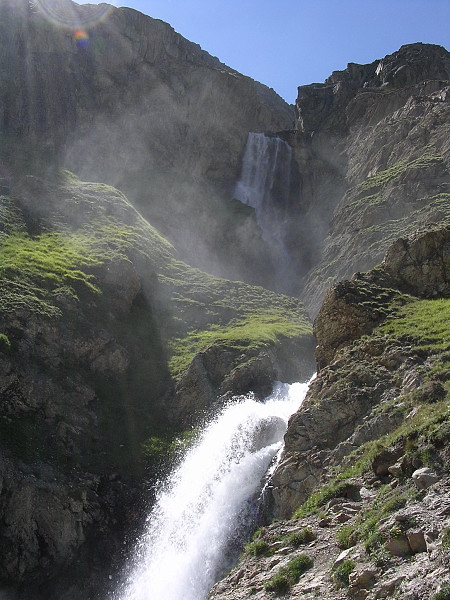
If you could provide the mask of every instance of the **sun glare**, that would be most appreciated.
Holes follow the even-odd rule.
[[[99,4],[77,4],[69,0],[32,0],[30,3],[31,8],[45,16],[50,21],[60,26],[67,27],[74,29],[82,29],[90,27],[96,24],[104,18],[114,7],[112,4],[101,3]]]

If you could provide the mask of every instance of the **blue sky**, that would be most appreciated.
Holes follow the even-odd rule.
[[[334,70],[344,69],[348,62],[368,63],[395,51],[403,44],[419,41],[438,44],[450,49],[450,0],[186,0],[112,0],[111,4],[134,8],[150,16],[168,22],[178,32],[231,67],[273,88],[290,103],[294,103],[297,95],[297,86],[314,82],[321,82]]]

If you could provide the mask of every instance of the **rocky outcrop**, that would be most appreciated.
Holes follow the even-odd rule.
[[[397,595],[402,598],[440,598],[439,592],[450,588],[450,571],[448,562],[450,458],[449,451],[448,390],[449,370],[444,364],[448,353],[448,277],[450,229],[424,230],[391,245],[381,266],[334,286],[327,295],[315,324],[318,346],[319,370],[299,411],[291,417],[285,437],[285,448],[267,490],[266,511],[276,521],[257,530],[235,569],[212,589],[209,600],[237,600],[250,597],[266,600],[278,592],[287,598],[312,595],[329,600],[360,598],[372,600]],[[309,566],[303,573],[293,570],[298,561]]]
[[[449,297],[448,279],[447,275],[450,264],[450,228],[413,234],[410,239],[396,241],[390,248],[382,264],[371,272],[355,276],[351,281],[338,284],[329,291],[314,325],[317,342],[316,355],[319,370],[301,410],[292,417],[286,434],[284,456],[273,478],[274,512],[276,516],[288,516],[317,486],[324,466],[330,466],[363,443],[386,434],[400,425],[396,413],[381,416],[376,408],[394,397],[403,395],[403,385],[410,389],[411,365],[423,365],[424,357],[409,344],[378,339],[363,341],[369,334],[394,311],[393,307],[408,302],[400,289],[412,291],[412,284],[404,279],[413,268],[415,297],[421,297],[438,296]]]
[[[399,237],[410,234],[421,225],[448,222],[449,148],[445,125],[448,121],[449,99],[449,54],[444,48],[427,44],[411,44],[402,47],[399,51],[369,65],[349,64],[346,70],[333,73],[325,83],[300,87],[296,106],[298,131],[290,136],[300,176],[298,237],[303,259],[300,269],[305,276],[300,293],[314,317],[328,288],[334,282],[349,278],[355,272],[368,270],[381,261],[389,245]]]
[[[356,274],[351,280],[338,283],[328,291],[314,325],[314,331],[318,344],[316,351],[316,358],[319,368],[327,366],[342,346],[347,345],[352,341],[372,332],[373,328],[386,317],[388,306],[396,299],[401,300],[401,293],[411,294],[421,298],[448,297],[450,293],[449,283],[450,263],[450,226],[439,229],[419,230],[407,238],[400,238],[389,247],[380,268],[368,274]]]
[[[189,366],[177,382],[173,398],[166,403],[171,419],[187,428],[201,415],[205,415],[217,409],[217,404],[229,399],[234,395],[244,395],[252,391],[260,400],[266,398],[272,391],[274,381],[292,381],[305,378],[306,374],[314,372],[314,337],[305,336],[298,339],[286,340],[281,344],[268,343],[261,348],[244,352],[240,349],[222,345],[217,342],[195,356]]]

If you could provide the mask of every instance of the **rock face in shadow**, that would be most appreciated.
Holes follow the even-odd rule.
[[[79,6],[70,2],[64,3],[74,26],[62,27],[47,19],[39,8],[24,0],[13,2],[7,1],[0,8],[0,36],[3,50],[1,59],[0,118],[2,141],[0,156],[4,169],[10,176],[18,172],[41,174],[64,165],[84,180],[105,182],[121,189],[139,209],[177,248],[181,256],[195,266],[226,277],[263,284],[263,272],[258,273],[259,256],[265,252],[259,231],[251,217],[236,220],[229,202],[240,173],[241,161],[249,131],[274,131],[293,128],[293,109],[272,90],[230,68],[178,34],[167,24],[131,9],[111,7],[99,22],[83,27],[98,10],[97,6]],[[273,276],[275,267],[266,256],[265,270],[269,279]],[[86,36],[81,44],[76,31],[81,28]]]

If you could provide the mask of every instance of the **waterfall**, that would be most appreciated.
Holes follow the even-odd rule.
[[[259,133],[249,132],[243,160],[241,176],[234,190],[234,197],[241,202],[254,208],[258,225],[262,232],[263,239],[268,242],[273,242],[286,255],[283,237],[284,229],[287,218],[291,179],[291,162],[292,150],[290,145],[280,138]]]
[[[288,419],[299,407],[306,393],[308,383],[291,385],[278,384],[273,394],[263,403],[257,402],[251,394],[234,400],[207,426],[196,445],[190,450],[159,492],[155,506],[148,518],[147,529],[137,547],[133,569],[118,596],[122,600],[204,600],[214,583],[231,568],[243,541],[238,532],[249,532],[257,523],[257,501],[266,472],[281,446]]]

